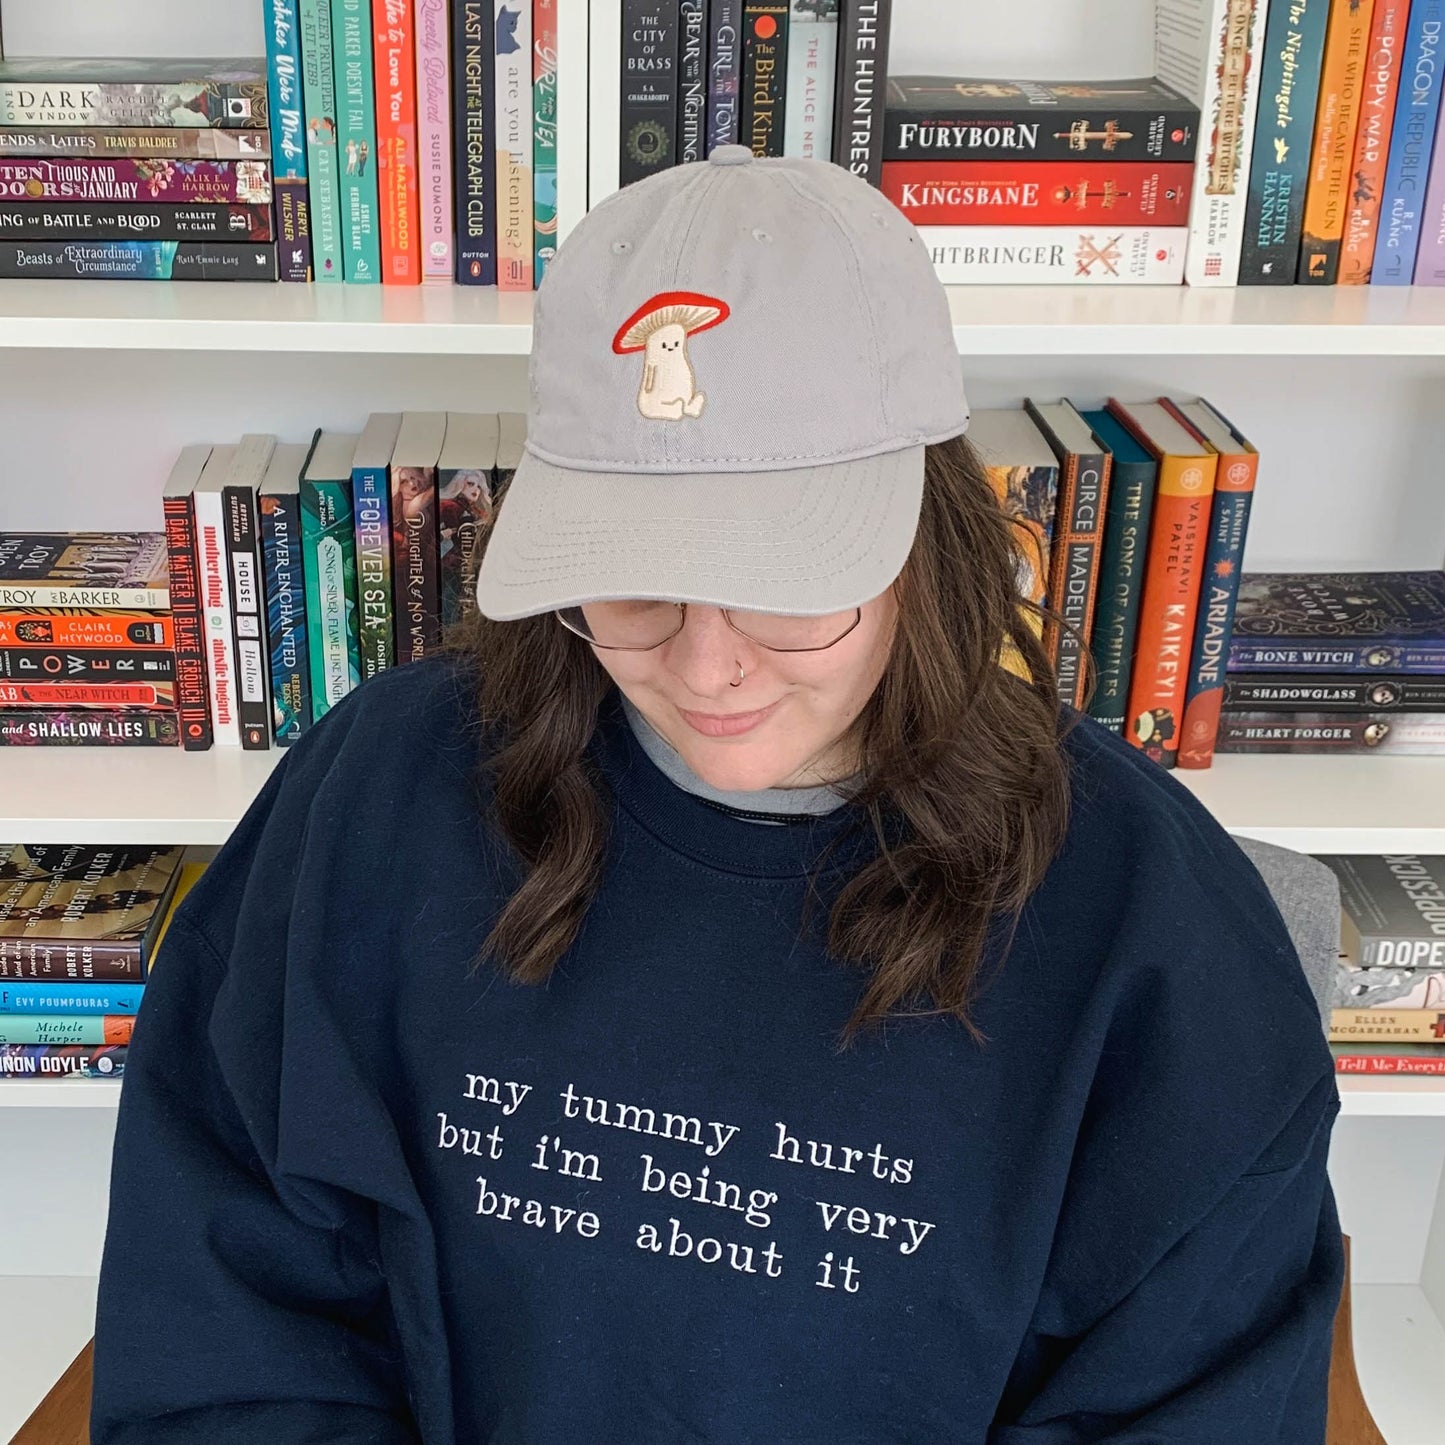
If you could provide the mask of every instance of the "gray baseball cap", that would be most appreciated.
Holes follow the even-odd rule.
[[[731,145],[628,186],[592,208],[550,261],[535,301],[527,445],[498,515],[479,574],[476,599],[483,616],[506,621],[584,602],[639,597],[813,615],[851,608],[883,592],[902,570],[915,535],[922,494],[925,446],[964,432],[970,416],[945,292],[914,227],[878,191],[840,166],[808,159],[755,159],[747,147]]]

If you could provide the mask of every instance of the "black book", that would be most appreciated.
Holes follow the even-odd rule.
[[[741,77],[741,22],[742,0],[711,0],[708,28],[709,40],[708,68],[709,79],[707,152],[721,145],[738,143],[739,134],[739,108]]]
[[[840,14],[833,160],[876,187],[880,184],[892,0],[844,0]]]
[[[748,146],[756,157],[779,156],[783,155],[787,84],[787,48],[789,5],[778,0],[745,0],[742,86],[739,142]]]
[[[453,0],[452,19],[453,148],[455,228],[455,280],[464,285],[496,285],[497,279],[496,204],[494,19],[491,0]]]
[[[708,50],[708,0],[680,0],[678,156],[679,163],[703,160],[707,154]]]
[[[268,685],[268,656],[265,638],[263,576],[256,491],[264,481],[275,446],[274,436],[253,434],[243,436],[222,483],[222,510],[232,595],[232,620],[236,657],[237,712],[243,750],[267,750],[270,746],[270,701]]]
[[[675,164],[677,157],[678,123],[678,60],[680,17],[680,0],[622,0],[619,185],[626,185]]]

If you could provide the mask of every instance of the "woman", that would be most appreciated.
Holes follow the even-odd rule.
[[[1276,908],[1240,850],[1184,790],[1117,737],[1058,705],[1044,654],[1017,600],[1014,544],[963,435],[968,416],[946,301],[912,228],[843,169],[725,149],[625,190],[596,208],[561,250],[537,299],[528,451],[500,510],[479,577],[480,617],[456,654],[380,675],[296,743],[179,914],[141,1012],[120,1110],[96,1339],[94,1445],[165,1441],[585,1445],[722,1442],[1319,1444],[1343,1250],[1324,1163],[1339,1097],[1315,1004]]]

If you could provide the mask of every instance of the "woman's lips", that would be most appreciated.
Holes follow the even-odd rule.
[[[728,737],[742,735],[755,729],[771,715],[777,706],[776,702],[763,709],[743,713],[711,714],[678,709],[680,715],[697,733],[711,737]]]

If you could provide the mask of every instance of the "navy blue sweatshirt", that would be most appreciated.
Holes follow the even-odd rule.
[[[1321,1444],[1343,1247],[1325,1160],[1339,1098],[1319,1014],[1279,914],[1249,861],[1181,785],[1088,718],[1067,739],[1075,807],[1068,837],[976,1009],[983,1047],[952,1017],[897,1019],[839,1053],[836,1039],[865,982],[799,929],[808,873],[851,811],[762,828],[682,791],[648,760],[614,701],[593,740],[612,798],[603,885],[577,941],[544,988],[515,985],[472,961],[518,873],[473,782],[479,739],[465,675],[439,660],[382,673],[294,744],[178,914],[139,1013],[119,1113],[96,1331],[92,1445],[403,1445],[1078,1445]]]

